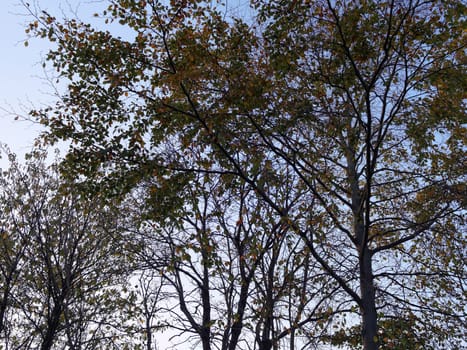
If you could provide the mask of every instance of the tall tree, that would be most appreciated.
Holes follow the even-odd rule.
[[[294,242],[285,224],[256,198],[251,188],[243,183],[225,185],[218,175],[209,179],[205,174],[191,179],[185,189],[187,196],[184,200],[184,206],[175,212],[167,209],[166,205],[172,206],[178,194],[173,192],[174,198],[169,201],[158,201],[160,180],[143,184],[139,190],[132,193],[135,200],[131,201],[135,214],[131,222],[140,222],[139,228],[130,235],[129,239],[139,241],[142,248],[138,251],[143,269],[149,269],[158,274],[162,281],[155,292],[164,294],[167,306],[159,306],[159,315],[152,315],[167,320],[161,327],[169,327],[181,334],[181,341],[193,341],[192,333],[197,336],[194,341],[201,343],[203,349],[219,348],[224,350],[242,348],[249,342],[257,342],[260,349],[271,349],[274,341],[278,342],[290,334],[290,330],[298,328],[295,320],[287,322],[282,319],[286,316],[278,316],[284,309],[286,296],[305,285],[311,289],[311,284],[303,270],[312,271],[312,265],[297,265],[296,261],[306,255],[300,242]],[[310,300],[307,294],[299,299],[302,311]],[[311,320],[300,320],[304,325]]]
[[[14,308],[16,295],[20,284],[20,275],[26,263],[25,257],[28,245],[30,244],[30,239],[27,228],[24,224],[25,216],[21,210],[17,211],[17,206],[13,198],[18,197],[18,187],[13,184],[18,181],[17,174],[12,171],[2,173],[0,178],[1,190],[0,194],[1,230],[0,266],[1,274],[0,331],[0,339],[2,339],[7,343],[11,340],[12,333]],[[10,157],[10,162],[15,162],[15,156],[2,144],[2,153]]]
[[[257,16],[254,24],[225,16],[220,4],[193,0],[164,4],[158,1],[114,1],[104,13],[105,23],[118,22],[129,33],[127,40],[74,20],[60,21],[46,13],[39,16],[29,27],[37,36],[46,37],[58,44],[46,57],[69,86],[55,106],[31,113],[49,128],[43,137],[47,142],[72,141],[64,166],[65,172],[88,176],[91,186],[112,195],[124,193],[143,181],[155,180],[158,203],[170,200],[170,213],[177,213],[186,203],[186,186],[194,174],[220,174],[227,188],[234,178],[244,183],[307,248],[310,262],[319,264],[321,272],[332,279],[342,299],[334,299],[326,312],[338,328],[355,319],[345,315],[352,311],[360,317],[361,340],[364,349],[377,349],[386,343],[387,330],[378,327],[407,316],[416,331],[433,340],[427,343],[459,344],[466,327],[465,300],[465,250],[466,142],[466,7],[462,1],[273,1],[251,1]],[[292,195],[289,202],[276,193],[281,186]],[[346,333],[331,333],[319,337],[324,341]]]
[[[77,192],[73,184],[65,181],[59,177],[56,167],[45,165],[45,152],[39,151],[33,153],[24,166],[20,165],[10,153],[10,167],[1,175],[0,204],[2,209],[1,218],[3,235],[1,254],[2,260],[2,308],[3,326],[0,345],[10,349],[39,349],[46,350],[58,348],[78,349],[105,348],[112,342],[113,331],[101,329],[112,324],[111,319],[119,316],[115,304],[124,305],[122,291],[125,281],[131,270],[118,240],[119,227],[116,212],[110,205],[101,203],[97,197],[86,198]],[[125,335],[126,331],[123,327],[120,332]]]

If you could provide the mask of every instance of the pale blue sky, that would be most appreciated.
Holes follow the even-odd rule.
[[[0,142],[5,143],[16,153],[23,154],[31,148],[34,138],[38,133],[39,128],[27,122],[14,121],[14,117],[11,112],[25,114],[33,102],[35,104],[41,100],[45,100],[46,95],[40,92],[41,88],[45,93],[45,87],[39,78],[42,74],[39,62],[41,58],[41,52],[46,52],[46,42],[33,41],[27,49],[24,45],[24,40],[26,36],[24,29],[27,17],[20,15],[26,13],[18,0],[3,0],[0,15],[0,46],[2,54],[0,56]],[[5,164],[4,160],[0,160],[1,166]]]
[[[26,152],[30,151],[34,142],[40,131],[39,126],[27,121],[15,121],[13,113],[25,116],[32,107],[39,107],[54,101],[51,86],[47,83],[41,62],[50,47],[47,41],[34,38],[28,41],[29,47],[25,47],[24,42],[27,36],[25,32],[26,25],[31,19],[20,0],[1,0],[2,6],[0,12],[0,46],[1,50],[0,61],[0,142],[5,144],[22,159]],[[97,9],[102,2],[93,0],[27,0],[31,5],[38,4],[43,8],[58,16],[65,12],[76,11],[80,13]],[[5,167],[7,163],[4,159],[0,159],[0,168]]]

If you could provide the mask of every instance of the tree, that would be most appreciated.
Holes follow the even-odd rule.
[[[15,186],[11,186],[12,177],[7,181],[8,175],[3,173],[0,181],[2,190],[0,200],[1,205],[0,209],[2,214],[1,221],[1,247],[0,251],[1,265],[1,292],[0,315],[0,335],[2,339],[9,340],[12,331],[13,313],[11,312],[13,308],[16,293],[19,283],[19,275],[25,262],[25,256],[27,247],[30,241],[26,230],[23,229],[23,215],[11,215],[14,211],[15,205],[12,200],[17,192]],[[9,152],[10,161],[14,161],[14,157],[2,144],[2,152]]]
[[[459,344],[466,327],[465,300],[465,203],[466,37],[465,6],[462,1],[282,1],[251,1],[256,14],[255,24],[224,16],[220,5],[195,1],[172,2],[167,6],[157,1],[114,1],[103,14],[106,22],[119,22],[129,33],[127,40],[74,20],[60,21],[45,12],[29,26],[36,36],[46,37],[58,44],[46,57],[69,86],[56,105],[31,114],[49,128],[43,139],[52,143],[62,139],[72,141],[64,166],[65,173],[83,175],[91,180],[88,187],[114,195],[124,194],[143,181],[155,181],[158,203],[177,198],[162,214],[177,213],[190,197],[185,192],[193,183],[193,174],[219,175],[227,189],[233,178],[243,183],[309,251],[309,262],[321,266],[313,274],[323,274],[333,279],[326,292],[336,289],[326,317],[345,330],[353,321],[352,312],[360,317],[361,342],[364,349],[376,349],[384,344],[385,328],[391,319],[412,315],[415,329],[424,329],[433,343]],[[326,328],[327,334],[318,335],[322,342],[346,333]],[[291,202],[275,195],[282,185],[291,195]]]
[[[157,315],[149,313],[147,319],[156,316],[165,320],[158,328],[171,328],[181,334],[182,342],[200,343],[203,349],[233,349],[242,348],[256,341],[260,349],[269,349],[296,329],[298,320],[303,326],[312,320],[299,320],[310,298],[303,290],[300,295],[293,293],[307,286],[307,293],[318,289],[303,271],[312,271],[312,264],[300,265],[296,263],[298,259],[306,259],[307,253],[303,251],[300,242],[294,242],[282,220],[271,213],[270,209],[257,199],[251,189],[242,182],[225,186],[218,176],[208,177],[201,175],[186,188],[187,195],[183,207],[174,212],[166,209],[177,200],[177,192],[172,192],[175,197],[170,200],[157,198],[159,181],[143,183],[137,191],[133,191],[131,205],[135,213],[129,222],[140,222],[128,239],[140,242],[138,254],[143,271],[159,275],[161,280],[152,293],[163,294],[167,306],[155,305],[160,309]],[[286,315],[277,315],[289,298],[293,298],[300,311],[296,312],[292,305],[289,309],[292,318],[287,324]],[[192,333],[198,336],[193,341]],[[150,285],[145,290],[150,293]]]
[[[12,154],[8,154],[11,161],[9,169],[2,174],[0,196],[2,230],[3,234],[1,256],[5,263],[2,267],[2,346],[9,349],[47,349],[64,348],[75,349],[104,348],[113,342],[114,332],[104,328],[112,323],[112,318],[121,316],[118,312],[124,312],[122,290],[131,271],[129,262],[124,257],[123,250],[118,240],[119,226],[115,210],[110,210],[111,206],[100,202],[97,197],[87,198],[75,191],[73,184],[65,181],[58,176],[56,167],[45,165],[45,152],[39,151],[33,153],[25,166],[21,166]],[[122,327],[118,331],[125,336],[126,330]],[[113,309],[119,302],[122,310]]]

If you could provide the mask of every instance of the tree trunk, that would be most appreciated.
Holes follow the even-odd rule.
[[[229,350],[236,350],[237,346],[243,327],[243,320],[244,312],[247,303],[248,293],[249,282],[242,285],[237,310],[238,319],[234,321],[231,330],[231,336],[229,344]]]
[[[269,339],[263,339],[259,344],[259,349],[257,350],[271,350],[273,345],[272,341]]]
[[[211,350],[211,302],[210,296],[209,273],[209,269],[207,264],[205,264],[203,268],[203,284],[201,290],[201,296],[203,308],[203,323],[201,329],[200,337],[202,342],[203,350]],[[203,252],[203,261],[207,262],[209,258],[207,253]]]
[[[363,350],[376,350],[379,348],[378,339],[377,314],[376,310],[375,291],[372,270],[371,255],[368,247],[364,247],[360,257],[360,287],[362,302],[361,308],[362,318],[362,332]]]
[[[47,323],[47,330],[42,342],[41,346],[41,350],[50,350],[52,347],[55,336],[59,326],[60,320],[60,316],[62,312],[62,308],[60,304],[56,304],[52,310],[52,314]]]
[[[5,282],[5,287],[0,305],[0,335],[3,331],[5,326],[5,316],[9,300],[10,294],[10,285],[11,281],[12,280],[8,279]]]
[[[203,327],[200,333],[201,340],[202,344],[203,350],[211,350],[210,343],[210,328],[208,327]]]
[[[151,316],[147,315],[149,316],[146,316],[146,337],[147,335],[146,346],[147,350],[152,350],[152,339],[151,320]]]
[[[368,247],[367,237],[369,220],[369,201],[368,199],[371,194],[368,183],[365,198],[361,194],[366,192],[359,187],[359,179],[354,152],[349,151],[347,154],[348,170],[348,180],[350,185],[353,217],[353,228],[355,233],[356,247],[359,252],[359,260],[360,296],[361,298],[360,309],[362,316],[362,334],[363,350],[376,350],[379,348],[377,336],[377,319],[375,293],[374,282],[372,270],[372,257],[370,249]],[[367,182],[371,178],[367,169]],[[370,164],[370,159],[367,159],[367,163]]]

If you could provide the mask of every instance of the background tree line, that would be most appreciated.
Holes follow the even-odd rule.
[[[462,1],[250,1],[254,22],[230,15],[228,5],[199,1],[109,1],[108,9],[96,16],[104,21],[101,27],[93,27],[74,18],[61,20],[46,12],[30,11],[35,18],[26,31],[56,44],[45,60],[67,85],[54,106],[31,112],[31,116],[47,126],[42,141],[49,145],[61,140],[71,141],[67,155],[59,165],[60,178],[55,167],[28,178],[38,182],[10,192],[18,204],[1,212],[5,216],[2,325],[5,344],[41,344],[42,349],[65,348],[154,348],[158,330],[171,329],[179,334],[180,346],[206,349],[309,349],[327,345],[371,349],[462,349],[466,326],[465,289],[466,233],[465,218],[466,192],[466,8]],[[21,185],[20,176],[6,173],[4,188]],[[30,262],[41,269],[32,279],[26,276]],[[111,33],[114,25],[124,27],[125,39]],[[31,160],[31,169],[40,168],[40,158]],[[20,238],[8,243],[10,231]],[[27,216],[27,226],[14,218]],[[20,235],[24,228],[35,233]],[[33,331],[22,334],[20,326]],[[126,280],[137,286],[128,289]],[[28,303],[18,301],[26,294]]]

